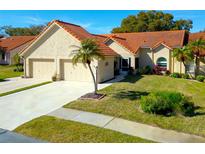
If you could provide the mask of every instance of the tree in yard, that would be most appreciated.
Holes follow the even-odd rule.
[[[77,65],[78,62],[82,62],[86,67],[87,65],[89,69],[92,76],[93,81],[95,90],[94,89],[94,94],[97,94],[97,89],[98,91],[97,84],[97,79],[96,79],[93,71],[91,67],[91,62],[96,59],[97,60],[98,60],[104,59],[104,56],[99,53],[100,50],[98,45],[94,39],[86,39],[82,41],[81,42],[81,46],[72,46],[78,49],[76,49],[72,50],[72,54],[74,54],[72,61],[74,65]]]
[[[23,70],[23,64],[21,64],[21,59],[18,53],[14,56],[14,61],[16,68],[17,73],[18,72],[22,72]]]
[[[205,47],[205,40],[204,40],[200,38],[201,39],[198,39],[195,41],[189,43],[188,45],[190,49],[191,49],[194,54],[195,58],[195,64],[196,68],[195,71],[195,75],[198,75],[199,72],[200,58],[202,54],[203,51],[204,53]]]
[[[19,27],[5,26],[1,27],[1,31],[3,32],[7,35],[12,36],[33,36],[37,35],[42,31],[45,26],[46,25],[33,25],[29,27]]]
[[[192,27],[192,21],[190,20],[184,20],[182,19],[178,20],[174,20],[174,16],[173,15],[168,13],[164,13],[161,11],[150,11],[144,12],[146,11],[141,11],[135,16],[136,15],[131,15],[126,18],[123,19],[120,27],[113,28],[112,33],[134,32],[144,32],[155,31],[174,30],[185,30],[189,31]]]
[[[187,71],[186,64],[189,62],[193,61],[194,57],[193,53],[188,46],[184,46],[183,48],[177,48],[173,50],[173,57],[177,59],[177,61],[182,62],[185,68],[185,72]]]

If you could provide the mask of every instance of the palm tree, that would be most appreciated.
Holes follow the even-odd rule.
[[[85,66],[87,65],[89,69],[93,80],[94,86],[94,94],[97,94],[97,89],[98,91],[97,84],[97,77],[96,79],[93,71],[91,67],[91,62],[96,59],[97,60],[105,59],[104,58],[104,56],[99,53],[100,50],[98,45],[94,39],[86,39],[82,41],[81,42],[81,47],[73,45],[73,47],[78,48],[73,50],[72,49],[72,54],[74,54],[73,58],[72,59],[73,64],[76,65],[79,63],[77,62],[82,62]],[[97,71],[97,66],[96,68],[96,73]],[[97,76],[97,73],[96,74]]]
[[[201,54],[205,48],[205,40],[204,40],[200,38],[201,39],[198,39],[195,41],[188,44],[190,48],[193,52],[195,56],[195,64],[196,66],[195,75],[197,75],[199,71],[199,59]]]
[[[173,50],[173,57],[174,57],[178,60],[176,61],[182,62],[185,68],[185,72],[187,71],[186,64],[187,62],[191,62],[194,58],[194,56],[192,52],[188,46],[184,46],[183,48],[177,48]]]

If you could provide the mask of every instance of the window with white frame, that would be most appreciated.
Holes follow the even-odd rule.
[[[161,57],[157,59],[157,66],[165,68],[167,68],[167,62],[166,58],[162,57]]]

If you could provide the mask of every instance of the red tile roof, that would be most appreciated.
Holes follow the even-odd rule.
[[[198,40],[196,39],[201,39],[205,40],[205,32],[201,32],[197,33],[190,33],[189,36],[189,42],[192,42]],[[200,54],[200,56],[205,56],[205,50],[203,50]]]
[[[40,37],[42,33],[48,29],[48,27],[54,23],[55,23],[61,27],[66,31],[72,35],[73,36],[80,41],[85,40],[83,39],[91,38],[96,39],[97,43],[99,44],[100,52],[105,56],[115,56],[118,54],[115,52],[110,48],[104,44],[104,38],[105,40],[104,36],[100,37],[101,36],[91,34],[88,32],[83,28],[81,26],[69,23],[57,20],[52,20],[54,21],[51,21],[45,29],[33,40],[33,42],[38,38]],[[22,52],[27,49],[26,47]]]
[[[147,47],[152,48],[158,45],[159,43],[160,42],[167,46],[171,48],[181,47],[184,45],[185,31],[183,30],[177,30],[175,31],[166,31],[148,32],[129,33],[105,34],[104,35],[108,37],[109,37],[114,40],[115,40],[122,45],[128,49],[133,53],[137,53],[139,48],[143,48]]]
[[[31,41],[36,37],[34,36],[10,36],[12,37],[4,38],[0,39],[0,47],[4,48],[6,52],[8,52],[27,43]]]
[[[179,47],[182,47],[184,44],[185,34],[185,30],[166,31],[148,32],[128,33],[107,34],[97,35],[92,34],[88,32],[83,28],[81,26],[61,21],[57,20],[53,20],[53,21],[48,24],[48,25],[36,39],[51,25],[54,23],[58,24],[61,27],[73,36],[80,41],[87,38],[91,38],[96,39],[96,40],[100,47],[102,54],[108,56],[113,56],[118,54],[115,52],[105,44],[107,40],[111,39],[117,42],[132,53],[136,54],[139,50],[137,49],[144,48],[155,48],[162,44],[166,46],[171,49]]]
[[[97,42],[99,46],[100,50],[101,53],[106,56],[115,56],[118,54],[112,50],[112,49],[105,45],[104,41],[106,38],[104,36],[96,35],[91,34],[85,30],[85,29],[78,25],[73,24],[64,22],[62,21],[56,20],[53,22],[55,22],[68,32],[79,40],[81,41],[88,38],[95,39]]]
[[[201,38],[205,40],[205,32],[201,32],[197,33],[190,33],[189,36],[189,42],[191,42]]]

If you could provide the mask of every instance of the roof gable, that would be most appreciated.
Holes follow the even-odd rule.
[[[91,34],[88,32],[83,28],[81,26],[57,20],[53,20],[55,21],[50,22],[46,28],[45,28],[41,34],[39,34],[33,42],[33,43],[21,52],[21,56],[22,55],[32,46],[32,44],[35,44],[36,40],[40,38],[42,35],[46,33],[51,26],[55,24],[62,28],[63,29],[70,34],[79,41],[81,41],[85,39],[90,38],[95,39],[99,46],[100,50],[101,53],[105,56],[113,56],[118,55],[115,52],[104,44],[104,40],[105,38],[103,36],[99,37],[101,36]]]

